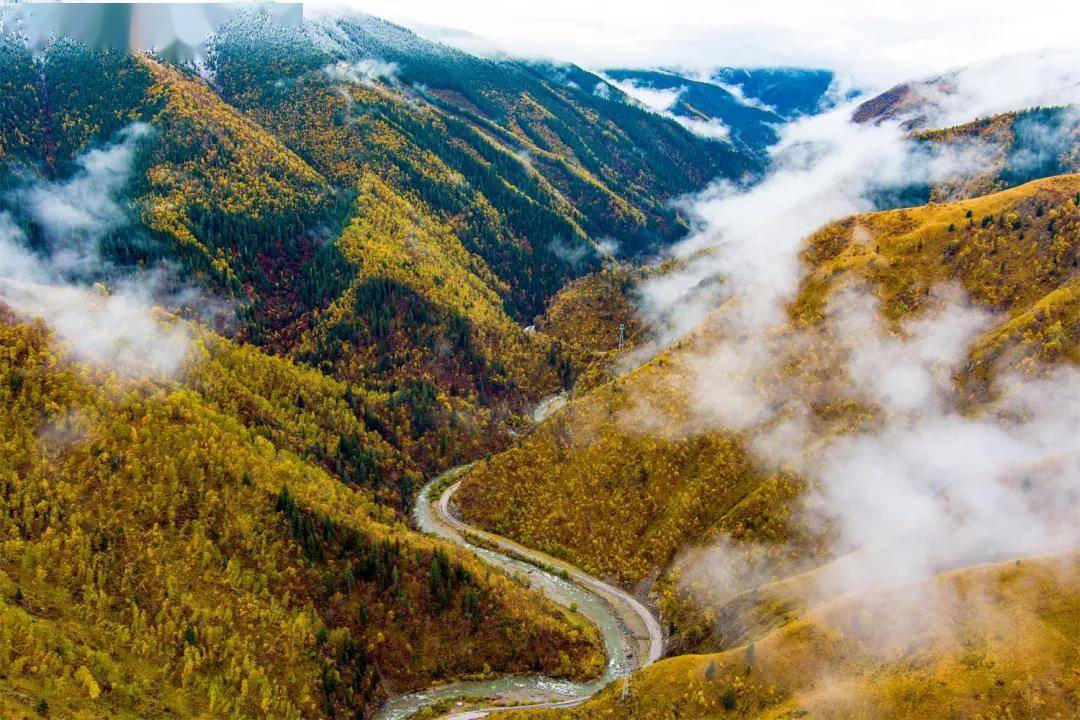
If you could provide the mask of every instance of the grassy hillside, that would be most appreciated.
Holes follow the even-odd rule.
[[[764,553],[760,561],[774,580],[819,566],[826,557],[827,537],[798,523],[796,511],[806,480],[782,468],[759,465],[747,450],[755,429],[737,433],[710,426],[695,414],[694,394],[702,357],[718,338],[707,328],[631,373],[583,394],[509,450],[477,465],[467,476],[458,497],[464,515],[486,527],[552,553],[632,587],[661,578],[654,595],[668,622],[673,652],[726,646],[753,627],[770,628],[789,619],[785,607],[761,607],[753,596],[732,599],[729,607],[712,608],[704,619],[684,603],[669,581],[678,576],[668,566],[681,550],[705,540],[723,538],[737,549]],[[761,382],[789,385],[810,408],[809,427],[822,439],[873,425],[876,411],[842,382],[843,354],[821,330],[827,300],[843,287],[869,284],[887,320],[897,322],[919,315],[931,300],[931,288],[949,281],[960,285],[977,305],[998,312],[997,323],[974,341],[966,371],[958,374],[959,400],[973,412],[994,395],[994,378],[1010,368],[1032,373],[1055,363],[1076,363],[1080,324],[1077,285],[1080,244],[1080,176],[1060,176],[967,201],[857,216],[825,227],[806,241],[804,283],[790,307],[790,324],[775,331],[776,339],[799,336],[794,352],[775,368],[760,368]],[[713,621],[721,613],[726,618],[724,632],[718,632]]]
[[[1077,284],[1080,273],[1080,175],[1067,175],[1040,180],[998,193],[957,202],[858,216],[826,227],[809,239],[805,255],[810,271],[792,308],[793,317],[806,320],[820,319],[825,300],[840,278],[850,282],[852,276],[871,282],[882,302],[884,314],[895,321],[920,310],[935,283],[956,280],[976,303],[1005,315],[1005,320],[977,342],[971,353],[978,364],[974,374],[983,379],[996,370],[993,361],[1009,348],[1017,352],[1010,357],[1013,364],[1028,360],[1077,362],[1080,336]]]
[[[595,631],[464,553],[404,528],[370,493],[345,481],[362,470],[385,481],[411,473],[410,462],[357,424],[345,385],[211,335],[199,334],[179,382],[128,379],[71,362],[42,325],[18,322],[5,313],[0,332],[6,351],[0,359],[0,444],[0,544],[0,706],[5,717],[89,717],[241,716],[319,718],[364,712],[388,694],[467,674],[539,670],[578,678],[597,673],[604,662]]]
[[[664,660],[635,675],[625,687],[618,682],[583,706],[569,710],[522,713],[507,717],[574,718],[741,718],[758,720],[805,717],[822,718],[910,719],[933,717],[1005,718],[1017,717],[1068,718],[1080,713],[1080,660],[1074,640],[1080,628],[1080,557],[1072,552],[995,565],[980,566],[943,575],[922,586],[849,597],[812,609],[805,616],[749,645],[714,655],[689,655]],[[905,596],[922,609],[918,621],[910,614],[895,616],[896,599]]]

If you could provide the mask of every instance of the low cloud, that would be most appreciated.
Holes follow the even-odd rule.
[[[752,67],[775,66],[828,68],[854,77],[859,86],[883,89],[903,80],[981,61],[1008,52],[1022,52],[1076,44],[1075,29],[1080,10],[1056,0],[1034,0],[1026,4],[989,6],[981,0],[884,2],[860,6],[849,2],[803,3],[781,0],[725,6],[722,14],[712,4],[691,0],[663,3],[624,3],[613,13],[611,3],[558,2],[493,4],[479,0],[442,5],[423,0],[376,0],[368,5],[369,12],[422,29],[437,25],[461,28],[460,39],[444,32],[439,39],[470,50],[482,45],[509,55],[560,59],[588,67]]]
[[[350,82],[369,86],[381,81],[396,85],[400,67],[395,63],[372,59],[362,59],[354,62],[339,61],[324,68],[323,73],[330,79],[337,82]]]
[[[694,134],[707,139],[718,140],[729,140],[730,130],[719,119],[713,118],[704,119],[684,116],[671,111],[687,88],[683,86],[675,88],[656,88],[630,80],[615,80],[606,77],[607,82],[616,87],[632,99],[653,112],[675,121],[684,128]],[[603,97],[609,97],[608,85],[598,84],[594,92],[599,95],[603,87]]]
[[[85,277],[102,270],[97,245],[102,235],[128,224],[128,217],[118,198],[121,191],[129,182],[134,154],[139,143],[151,133],[150,126],[136,122],[120,132],[116,142],[83,154],[76,159],[74,172],[68,179],[56,182],[38,181],[12,192],[8,200],[29,217],[41,230],[49,249],[50,269],[67,277]]]
[[[608,83],[615,86],[627,95],[654,112],[665,113],[675,105],[686,88],[682,87],[673,89],[657,88],[646,85],[639,84],[631,80],[618,81],[607,78]]]
[[[29,283],[0,277],[0,299],[18,313],[27,317],[40,317],[67,345],[77,359],[128,375],[172,376],[181,368],[188,349],[190,334],[184,322],[164,315],[153,309],[154,296],[145,279],[127,281],[111,289]],[[0,242],[0,252],[8,249]]]
[[[690,416],[656,420],[685,434],[724,430],[741,433],[761,469],[801,478],[808,488],[792,509],[801,534],[827,542],[828,554],[802,560],[820,568],[802,588],[805,602],[872,587],[910,587],[945,569],[1080,546],[1074,510],[1080,498],[1075,479],[1080,473],[1080,373],[1072,366],[1019,377],[1003,370],[993,386],[998,398],[978,408],[961,407],[955,380],[968,370],[971,343],[1000,319],[972,305],[958,287],[935,287],[920,312],[899,325],[883,320],[875,293],[857,285],[833,294],[823,322],[811,329],[792,326],[787,312],[804,276],[800,253],[808,235],[828,222],[872,209],[881,193],[973,174],[986,167],[993,150],[975,142],[947,148],[912,142],[898,123],[861,127],[850,122],[852,102],[829,112],[784,126],[768,176],[752,188],[720,183],[684,204],[695,219],[696,231],[665,258],[672,271],[652,276],[638,287],[638,306],[653,336],[625,360],[630,368],[693,334],[693,344],[673,355]],[[787,574],[801,551],[798,546],[759,546],[721,538],[678,559],[684,591],[714,601]],[[817,410],[832,403],[860,408],[842,429],[829,427]],[[866,227],[854,226],[851,239],[871,247],[875,239]],[[900,591],[893,609],[933,607],[902,601]]]
[[[151,132],[147,126],[135,123],[119,133],[117,141],[78,157],[71,177],[53,182],[42,179],[30,181],[4,198],[12,210],[0,212],[0,301],[24,317],[41,317],[79,360],[128,375],[167,377],[181,369],[191,335],[187,324],[153,309],[156,300],[169,294],[180,305],[204,307],[190,290],[177,289],[165,267],[124,276],[100,255],[99,242],[106,233],[125,231],[129,221],[121,196],[131,177],[136,147]],[[33,251],[12,211],[39,227],[45,246]]]
[[[673,114],[672,119],[694,134],[704,138],[716,140],[727,140],[730,136],[730,132],[729,128],[716,118],[711,118],[707,120],[686,117]]]
[[[621,246],[619,242],[613,238],[602,238],[596,242],[596,251],[598,256],[604,258],[616,258],[620,254]]]
[[[930,77],[905,79],[906,96],[902,97],[895,113],[898,119],[908,121],[913,128],[948,127],[986,116],[1031,108],[1080,103],[1080,49],[1057,49],[1005,56],[958,67]]]
[[[974,142],[951,147],[915,143],[898,124],[858,125],[849,121],[854,103],[848,103],[826,113],[796,120],[782,128],[780,141],[770,150],[771,169],[765,180],[748,188],[722,181],[682,204],[694,217],[698,230],[669,252],[678,269],[649,279],[638,287],[640,311],[654,328],[655,338],[625,360],[629,368],[685,337],[722,303],[737,298],[727,321],[731,332],[757,335],[784,322],[787,302],[796,290],[801,272],[799,253],[808,234],[831,220],[875,209],[876,196],[884,192],[976,173],[986,162],[992,150]]]
[[[1080,491],[1074,479],[1080,475],[1080,370],[1071,366],[1048,369],[1034,376],[1005,373],[997,380],[998,399],[977,410],[961,408],[955,380],[969,364],[968,350],[978,336],[1001,319],[969,304],[960,290],[945,285],[927,301],[928,310],[895,328],[882,319],[874,294],[849,287],[831,300],[824,325],[812,331],[789,330],[735,338],[685,360],[698,382],[691,388],[692,433],[722,429],[744,433],[760,468],[803,478],[807,488],[792,509],[798,535],[827,540],[827,554],[808,557],[800,546],[737,543],[725,537],[683,553],[677,561],[682,589],[703,605],[720,605],[749,589],[817,567],[791,588],[800,602],[813,604],[851,593],[893,587],[894,602],[881,609],[895,617],[862,639],[877,643],[891,643],[893,630],[909,627],[916,617],[926,620],[949,607],[950,598],[927,592],[920,583],[939,573],[956,568],[1080,547],[1080,527],[1074,522]],[[824,431],[812,405],[823,400],[859,403],[872,414],[842,433]],[[794,358],[818,356],[826,377],[785,376],[784,369]]]
[[[934,308],[892,333],[886,330],[875,302],[863,294],[846,292],[831,303],[829,323],[839,342],[849,349],[845,366],[855,395],[881,410],[877,425],[865,431],[842,435],[815,452],[805,452],[798,468],[816,483],[808,501],[809,517],[835,529],[841,561],[829,567],[821,580],[826,595],[882,584],[914,582],[951,567],[1062,549],[1080,544],[1080,530],[1063,508],[1076,506],[1080,493],[1072,479],[1080,468],[1080,441],[1073,430],[1080,419],[1080,377],[1075,368],[1056,369],[1040,379],[1007,375],[1001,382],[1001,398],[979,413],[959,410],[954,377],[963,372],[971,342],[996,322],[987,312],[969,305],[959,290],[949,288],[930,303]]]
[[[547,244],[547,248],[550,253],[564,262],[572,266],[578,266],[588,258],[592,254],[592,250],[590,246],[584,242],[573,245],[568,243],[560,237],[556,237]]]
[[[707,82],[717,86],[728,92],[737,100],[742,104],[768,112],[776,113],[777,109],[760,100],[746,95],[741,85],[723,83],[716,79],[712,73],[700,72],[702,82]]]

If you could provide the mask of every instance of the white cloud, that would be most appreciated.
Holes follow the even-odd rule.
[[[171,376],[180,369],[186,356],[190,337],[186,323],[160,315],[153,308],[152,282],[145,278],[120,284],[107,292],[101,288],[89,288],[72,285],[50,285],[31,283],[0,277],[0,298],[19,314],[28,317],[40,317],[70,348],[76,358],[106,369],[134,375]],[[0,252],[8,248],[0,242]]]
[[[652,111],[676,122],[690,132],[701,137],[714,140],[729,140],[730,130],[719,119],[713,118],[708,119],[692,118],[670,112],[686,89],[685,85],[675,88],[656,88],[637,83],[632,80],[623,80],[619,81],[609,78],[605,78],[608,82]],[[595,92],[599,95],[600,88],[604,89],[603,97],[608,98],[607,85],[598,84]]]
[[[810,531],[831,539],[836,560],[821,575],[813,591],[827,596],[875,585],[897,585],[921,580],[945,568],[1062,549],[1080,544],[1075,512],[1080,493],[1075,481],[1080,471],[1080,373],[1067,367],[1040,378],[1005,376],[995,385],[1002,397],[980,412],[959,411],[954,379],[966,369],[970,344],[996,319],[969,304],[957,288],[937,287],[922,313],[897,328],[883,322],[874,295],[856,287],[833,298],[823,326],[808,331],[788,327],[788,306],[804,274],[800,253],[809,234],[828,222],[871,209],[874,192],[971,173],[986,166],[987,149],[977,144],[934,150],[911,142],[898,124],[855,125],[849,105],[784,126],[768,176],[750,188],[721,183],[685,203],[696,219],[697,231],[670,252],[673,271],[649,277],[639,288],[639,309],[655,330],[653,341],[627,360],[631,365],[699,330],[692,345],[672,357],[681,391],[689,397],[690,418],[658,418],[657,424],[691,433],[721,429],[742,432],[762,469],[782,468],[807,480],[809,488],[797,517]],[[705,582],[723,596],[765,579],[779,568],[765,548],[736,548],[723,539],[714,547],[689,553],[679,561],[688,587]],[[841,433],[821,433],[813,402],[852,398],[877,409],[874,421]],[[1009,71],[1012,76],[1049,78],[1042,86],[1004,81],[986,92],[1000,102],[1053,89],[1053,73]],[[827,383],[813,373],[786,375],[782,369],[804,357],[827,366]],[[875,242],[868,228],[855,226],[852,238],[868,246]]]
[[[130,177],[136,144],[149,133],[148,127],[136,124],[119,133],[119,142],[90,151],[77,159],[75,172],[69,179],[53,182],[39,180],[9,195],[16,209],[34,221],[43,231],[48,245],[40,254],[29,251],[25,235],[8,212],[0,212],[0,301],[24,317],[41,317],[71,351],[75,358],[114,371],[131,375],[170,376],[180,369],[188,349],[189,329],[183,321],[161,317],[153,307],[155,297],[173,289],[162,269],[117,280],[110,289],[89,283],[107,269],[97,247],[103,234],[123,228],[128,219],[120,204],[119,193]],[[195,300],[186,292],[185,305]]]
[[[489,46],[516,54],[573,61],[589,67],[664,66],[693,67],[787,65],[827,67],[855,77],[860,83],[882,88],[899,81],[1006,54],[1059,46],[1075,47],[1080,7],[1055,0],[1033,0],[1027,3],[988,3],[983,0],[885,0],[875,3],[858,3],[841,0],[807,3],[796,0],[764,0],[754,3],[716,2],[709,0],[674,0],[663,2],[605,0],[583,3],[572,0],[552,0],[542,3],[501,3],[490,0],[463,0],[450,4],[426,0],[363,0],[359,2],[329,1],[322,5],[353,7],[409,25],[418,26],[431,36],[435,25],[455,29],[453,35],[438,33],[449,42],[468,33],[475,49],[479,35]]]
[[[56,182],[37,182],[13,192],[11,199],[41,227],[52,254],[50,267],[66,275],[84,275],[100,270],[97,243],[103,234],[124,225],[128,219],[116,196],[129,181],[131,165],[138,143],[150,133],[150,126],[136,122],[124,129],[119,135],[117,142],[92,150],[77,158],[75,171],[69,179]]]
[[[380,80],[396,84],[399,67],[396,63],[390,63],[375,59],[362,59],[351,63],[340,61],[323,68],[324,74],[332,80],[340,82],[351,82],[359,84],[370,85]]]
[[[673,114],[672,118],[687,130],[701,137],[716,140],[727,140],[730,136],[730,132],[729,128],[716,118],[712,118],[705,120],[674,115]]]
[[[638,84],[630,80],[618,81],[608,78],[608,82],[653,111],[659,113],[664,113],[674,106],[686,87],[672,89],[656,88]]]
[[[598,256],[605,258],[614,258],[618,256],[622,247],[617,239],[609,238],[600,238],[596,243],[596,251]]]

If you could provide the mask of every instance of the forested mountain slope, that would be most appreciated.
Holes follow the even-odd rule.
[[[861,121],[911,121],[909,142],[865,126],[837,178],[797,174],[779,196],[754,196],[782,122],[812,114],[836,99],[832,73],[807,69],[718,69],[707,83],[660,71],[623,70],[600,76],[575,65],[470,56],[368,15],[319,14],[289,28],[253,5],[216,30],[199,64],[169,62],[156,53],[94,50],[57,35],[34,51],[10,28],[0,35],[0,716],[366,718],[386,696],[461,678],[532,672],[582,680],[603,670],[602,638],[579,614],[408,524],[416,488],[442,470],[474,460],[454,498],[464,518],[625,586],[660,612],[668,654],[709,653],[664,661],[570,713],[585,717],[917,716],[944,705],[957,715],[1013,716],[1025,703],[1065,717],[1076,708],[1076,468],[1076,372],[1080,362],[1080,180],[1073,107],[1036,108],[930,130],[934,92],[948,93],[950,77],[874,99],[856,113]],[[975,159],[947,181],[900,190],[920,205],[833,220],[804,239],[793,230],[867,205],[848,186],[871,184],[860,152],[888,136],[905,159]],[[965,600],[915,608],[941,611],[926,633],[896,632],[881,646],[859,642],[889,590]],[[829,155],[844,111],[794,125],[792,167]],[[665,328],[663,312],[635,314],[635,288],[652,282],[697,329]],[[632,101],[612,83],[641,83],[674,99],[659,113]],[[551,392],[569,396],[568,406],[534,425],[530,410]],[[730,218],[701,211],[720,195],[740,201]],[[694,228],[698,244],[643,266]],[[934,528],[976,525],[955,543]],[[788,218],[791,195],[815,221]],[[926,485],[904,496],[910,477]]]
[[[196,287],[236,308],[235,322],[218,314],[219,328],[280,355],[310,364],[352,385],[364,425],[428,471],[501,447],[516,419],[534,400],[571,382],[579,367],[559,341],[523,330],[565,281],[596,268],[610,252],[638,257],[682,236],[687,224],[671,201],[721,175],[737,181],[759,170],[759,164],[725,144],[699,138],[670,120],[592,91],[604,81],[577,68],[562,68],[578,80],[568,83],[537,64],[480,59],[421,39],[408,31],[368,16],[314,18],[301,28],[281,28],[253,9],[218,30],[204,68],[174,66],[147,55],[91,50],[59,37],[34,58],[16,35],[3,34],[3,121],[0,125],[0,202],[37,249],[54,251],[72,242],[20,202],[41,187],[71,187],[88,174],[85,163],[99,151],[130,150],[131,161],[108,187],[117,211],[102,235],[82,243],[90,266],[78,268],[80,281],[117,280],[134,267],[166,267],[176,283]],[[408,504],[407,484],[397,503]]]
[[[1074,106],[1059,106],[1024,110],[985,117],[960,125],[942,129],[923,130],[914,134],[917,140],[941,151],[959,154],[966,152],[977,156],[979,161],[963,169],[956,178],[932,188],[928,199],[934,201],[967,198],[1018,185],[1036,179],[1080,171],[1080,111]]]
[[[686,227],[666,201],[720,176],[738,179],[759,166],[727,145],[698,138],[670,120],[593,91],[603,80],[571,66],[551,77],[551,67],[482,59],[426,41],[402,28],[365,15],[314,19],[301,34],[248,22],[221,30],[209,63],[225,97],[280,134],[290,146],[336,182],[348,182],[360,165],[376,169],[400,188],[420,197],[457,229],[464,246],[482,256],[511,289],[510,313],[526,320],[542,308],[542,300],[571,276],[598,262],[593,244],[614,237],[625,254],[635,255],[679,235]]]
[[[727,131],[729,142],[749,153],[764,156],[764,150],[778,140],[777,130],[784,120],[777,112],[757,104],[749,104],[720,85],[691,79],[677,74],[662,71],[627,69],[610,69],[604,73],[614,81],[629,84],[628,90],[640,88],[650,91],[663,91],[672,99],[665,111],[675,116],[704,124],[714,122]]]
[[[844,99],[843,97],[829,98],[836,76],[830,70],[793,67],[771,67],[749,68],[725,67],[710,72],[711,81],[738,88],[743,96],[750,101],[766,106],[774,112],[785,118],[810,115],[825,109],[829,103]]]
[[[711,620],[693,619],[664,577],[674,559],[687,548],[708,540],[734,543],[735,549],[762,554],[756,572],[774,580],[820,566],[828,556],[827,536],[798,520],[807,479],[787,465],[759,463],[750,449],[767,428],[728,429],[702,418],[697,394],[713,348],[723,342],[724,308],[694,336],[626,375],[572,399],[570,404],[510,449],[470,471],[457,497],[469,519],[632,586],[661,577],[656,598],[670,624],[672,651],[723,647],[754,627],[772,627],[788,618],[782,606],[757,605],[752,595],[708,612],[712,619],[727,611],[722,631]],[[774,365],[754,366],[754,378],[769,387],[787,388],[786,397],[806,406],[805,433],[822,441],[873,428],[881,413],[845,380],[843,345],[827,331],[828,305],[845,288],[863,288],[880,305],[882,319],[901,329],[935,304],[935,288],[955,283],[976,306],[995,313],[993,322],[965,349],[966,362],[954,379],[957,404],[976,414],[997,395],[996,379],[1014,372],[1039,374],[1056,365],[1076,365],[1080,334],[1079,264],[1080,178],[1068,174],[970,200],[859,216],[826,226],[806,241],[804,281],[789,309],[789,324],[770,333],[770,341],[788,348]],[[782,419],[786,400],[775,400]],[[740,351],[756,358],[752,344]]]
[[[416,475],[415,465],[357,422],[346,385],[199,330],[178,380],[148,381],[78,363],[41,323],[20,323],[5,310],[2,322],[0,462],[0,702],[4,717],[136,717],[226,715],[317,719],[368,712],[388,694],[472,673],[537,671],[579,677],[598,673],[604,659],[593,630],[458,549],[405,529],[363,486]]]
[[[690,77],[675,70],[607,69],[604,74],[633,95],[636,88],[668,98],[669,104],[663,110],[693,128],[711,129],[717,133],[726,132],[727,141],[751,155],[764,158],[768,147],[777,141],[780,126],[786,121],[825,110],[834,99],[828,96],[835,77],[830,71],[799,68],[720,68],[713,71],[705,78]]]

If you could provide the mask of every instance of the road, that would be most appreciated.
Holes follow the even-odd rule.
[[[443,717],[454,720],[471,720],[511,710],[568,707],[581,704],[612,682],[658,660],[663,652],[663,635],[660,625],[647,608],[626,592],[594,577],[566,562],[468,524],[455,515],[452,500],[460,485],[460,480],[447,487],[435,503],[430,498],[431,490],[446,474],[425,485],[418,495],[414,515],[419,527],[469,550],[488,563],[528,578],[531,586],[553,601],[569,606],[573,604],[600,629],[610,661],[602,677],[593,682],[576,684],[540,676],[499,678],[489,681],[458,683],[393,698],[376,713],[375,720],[400,720],[437,701],[451,701],[458,697],[497,697],[501,704],[463,709]],[[482,540],[483,547],[469,543],[466,536]],[[554,574],[533,564],[554,568]],[[446,473],[463,472],[467,466]]]
[[[632,596],[618,588],[589,575],[572,565],[561,560],[526,547],[508,539],[469,525],[456,517],[451,510],[451,499],[462,483],[458,481],[445,490],[438,502],[439,519],[452,527],[459,532],[469,532],[503,549],[540,563],[545,563],[567,573],[570,579],[588,589],[601,593],[609,599],[614,599],[628,607],[639,619],[649,640],[649,646],[644,662],[638,666],[643,667],[659,660],[663,652],[663,635],[660,624],[648,609]]]

